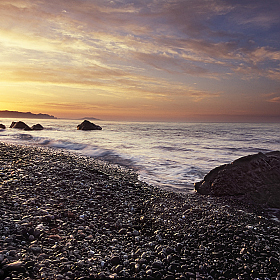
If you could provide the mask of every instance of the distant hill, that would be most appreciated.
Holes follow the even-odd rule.
[[[100,120],[100,119],[92,117],[83,117],[85,118],[81,118],[81,120]]]
[[[42,113],[36,114],[34,114],[30,112],[26,112],[10,111],[4,110],[6,111],[0,111],[0,117],[5,118],[28,118],[45,119],[57,119],[57,118],[51,115],[45,114],[40,114]]]

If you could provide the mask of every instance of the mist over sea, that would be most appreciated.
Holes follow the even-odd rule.
[[[105,161],[134,169],[139,175],[139,179],[146,182],[169,190],[193,192],[193,184],[203,178],[207,172],[219,165],[229,163],[240,157],[260,152],[267,152],[280,149],[280,123],[176,123],[140,122],[92,121],[102,127],[102,131],[80,131],[75,128],[82,120],[63,120],[59,119],[51,120],[22,119],[29,127],[39,122],[45,129],[41,131],[25,131],[9,128],[11,122],[18,120],[1,118],[0,123],[5,124],[8,129],[0,130],[0,141],[18,144],[25,144],[58,148],[101,159]]]

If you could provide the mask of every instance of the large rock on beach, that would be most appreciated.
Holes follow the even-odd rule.
[[[279,150],[274,152],[270,152],[265,154],[260,152],[260,153],[239,158],[231,163],[220,166],[214,169],[207,174],[202,181],[195,183],[195,189],[199,194],[218,196],[237,196],[251,203],[260,204],[271,207],[280,208],[280,154]]]
[[[77,129],[80,130],[102,130],[102,128],[100,126],[96,125],[93,123],[87,120],[84,120],[81,124],[77,126]]]
[[[0,124],[0,129],[6,129],[6,126],[2,124]]]
[[[21,121],[17,121],[19,122],[12,122],[12,125],[11,123],[10,128],[22,129],[28,131],[32,130],[28,125]]]

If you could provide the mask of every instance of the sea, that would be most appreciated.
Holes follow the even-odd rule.
[[[0,122],[8,128],[0,130],[0,141],[17,144],[50,147],[56,149],[60,149],[95,158],[131,169],[138,173],[140,180],[152,185],[168,190],[190,193],[194,191],[194,183],[201,181],[208,172],[218,166],[229,163],[240,157],[261,152],[265,153],[271,151],[280,150],[280,123],[195,123],[153,122],[126,122],[93,120],[94,123],[101,126],[103,130],[89,131],[83,131],[77,130],[77,126],[83,120],[47,119],[22,119],[29,126],[39,123],[45,128],[41,131],[26,131],[9,128],[11,122],[17,120],[0,118]]]

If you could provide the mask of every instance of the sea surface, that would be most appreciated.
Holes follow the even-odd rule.
[[[75,128],[83,120],[64,120],[60,119],[50,120],[22,119],[29,126],[39,123],[46,129],[39,131],[25,131],[9,128],[11,122],[17,120],[0,118],[0,123],[5,124],[8,129],[0,130],[0,141],[18,144],[25,144],[39,146],[44,146],[62,149],[93,157],[134,169],[139,175],[139,179],[153,185],[169,190],[185,192],[192,192],[194,183],[200,181],[209,171],[217,166],[231,162],[240,157],[250,154],[280,150],[280,123],[176,123],[140,122],[92,121],[102,127],[102,131],[80,131]]]

